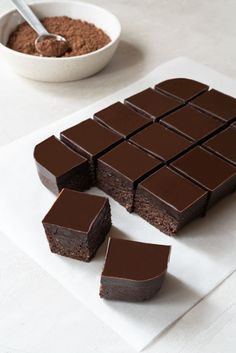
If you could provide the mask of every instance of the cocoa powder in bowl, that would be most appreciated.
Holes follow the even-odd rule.
[[[111,40],[109,36],[101,29],[98,28],[93,24],[78,19],[74,19],[64,16],[59,16],[55,17],[46,17],[40,21],[50,33],[57,34],[62,36],[68,41],[68,49],[62,57],[69,57],[87,54],[97,50],[108,44]],[[40,55],[35,47],[35,42],[37,35],[35,31],[25,22],[17,27],[11,34],[7,43],[7,47],[19,52],[31,55],[39,56]]]

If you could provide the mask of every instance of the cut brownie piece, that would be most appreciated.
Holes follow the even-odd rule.
[[[95,181],[96,178],[95,175],[95,170],[97,158],[122,141],[122,137],[115,133],[91,119],[88,119],[62,132],[61,133],[61,140],[74,150],[89,159],[91,172]]]
[[[111,220],[110,207],[108,199],[103,197],[88,194],[74,191],[67,189],[63,189],[54,204],[45,217],[42,222],[44,227],[51,251],[57,254],[88,262],[90,261],[105,238],[111,227]]]
[[[169,128],[175,131],[189,139],[195,142],[199,142],[209,137],[216,132],[223,126],[223,122],[215,118],[205,114],[197,110],[190,107],[190,106],[186,106],[172,113],[165,117],[159,121]]]
[[[50,190],[57,195],[64,187],[81,191],[88,189],[91,184],[91,180],[88,160],[83,157],[69,148],[55,137],[52,136],[37,145],[34,150],[34,156],[36,163],[38,174],[42,183]]]
[[[119,145],[98,159],[97,174],[97,186],[126,208],[131,213],[133,208],[134,191],[139,181],[156,169],[161,165],[161,161],[148,155],[148,154],[127,142],[124,142]]]
[[[155,89],[160,92],[178,99],[185,103],[189,101],[209,89],[209,86],[194,80],[186,78],[173,78],[175,79],[170,79],[159,83],[159,84],[155,85]]]
[[[107,127],[111,129],[115,132],[119,134],[126,139],[146,126],[151,124],[152,120],[145,117],[130,109],[125,105],[120,102],[116,102],[110,106],[94,114],[94,119],[99,122],[103,124]]]
[[[170,165],[188,177],[192,180],[200,185],[204,188],[209,191],[209,195],[208,208],[212,205],[217,201],[235,190],[236,184],[236,168],[232,165],[226,162],[222,159],[204,149],[200,147],[195,147],[194,149],[188,152]]]
[[[135,196],[134,212],[146,220],[151,224],[165,233],[169,235],[173,235],[187,223],[188,223],[193,219],[203,214],[205,210],[207,202],[207,191],[181,175],[167,167],[163,167],[140,183],[137,188]]]
[[[116,300],[131,301],[135,302],[147,300],[153,297],[161,287],[167,270],[171,247],[169,246],[145,243],[120,239],[110,238],[106,255],[105,263],[101,278],[100,295],[102,298]]]
[[[128,98],[125,99],[125,104],[131,107],[136,111],[156,121],[162,117],[175,110],[180,107],[182,103],[175,99],[164,95],[150,88],[145,90]]]
[[[230,96],[213,89],[204,93],[198,97],[193,100],[189,103],[198,109],[203,111],[218,118],[226,123],[229,123],[235,119],[236,119],[236,99]]]
[[[205,142],[203,146],[230,162],[236,166],[236,129],[232,127],[228,127],[228,128],[219,133],[206,142]]]
[[[162,125],[158,123],[154,123],[138,133],[131,137],[130,142],[131,142],[147,152],[160,159],[166,162],[170,161],[191,147],[193,143],[185,138],[174,132]]]

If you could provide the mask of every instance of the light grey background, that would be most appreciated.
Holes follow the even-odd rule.
[[[145,75],[159,64],[180,55],[184,55],[203,63],[235,79],[236,75],[236,51],[235,47],[236,29],[235,20],[236,0],[181,0],[130,0],[122,1],[96,0],[92,2],[105,7],[119,17],[123,30],[122,40],[118,52],[108,67],[98,75],[83,81],[65,84],[46,84],[29,81],[18,77],[0,60],[0,145],[5,144],[40,127],[63,117],[132,82]],[[0,234],[0,353],[11,353],[18,352],[35,353],[116,352],[134,352],[129,346],[91,313],[85,309],[52,278],[13,245],[7,238]],[[164,353],[201,353],[233,353],[236,349],[236,298],[236,273],[180,320],[146,350],[147,352]],[[0,0],[0,13],[10,8],[8,0]]]

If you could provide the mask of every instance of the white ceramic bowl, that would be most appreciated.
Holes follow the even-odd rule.
[[[111,42],[104,47],[94,52],[76,57],[54,58],[39,57],[20,53],[6,47],[7,42],[10,34],[17,26],[24,21],[17,11],[11,11],[6,13],[0,17],[0,56],[5,59],[15,72],[23,76],[34,80],[50,82],[62,82],[78,80],[92,75],[103,69],[106,64],[110,61],[117,47],[120,37],[121,27],[117,18],[112,14],[103,8],[90,4],[86,3],[69,1],[61,2],[48,1],[36,3],[30,6],[39,18],[50,16],[68,16],[72,18],[84,20],[94,24],[105,31],[111,37]]]

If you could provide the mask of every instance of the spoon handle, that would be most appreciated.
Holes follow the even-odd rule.
[[[36,16],[31,9],[24,1],[25,0],[10,0],[15,6],[16,7],[18,11],[30,26],[36,31],[39,36],[42,35],[48,35],[49,33]]]

